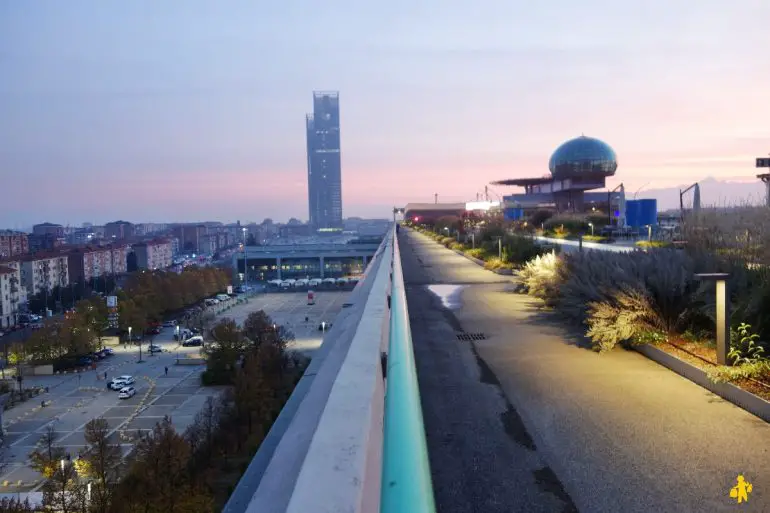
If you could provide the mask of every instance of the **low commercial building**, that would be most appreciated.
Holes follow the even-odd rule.
[[[246,246],[233,254],[233,265],[234,273],[240,281],[250,282],[276,279],[329,278],[361,274],[379,247],[379,241],[370,243],[330,244],[277,245],[271,246]]]

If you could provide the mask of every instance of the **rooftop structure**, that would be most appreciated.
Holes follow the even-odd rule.
[[[504,198],[507,217],[515,219],[528,209],[549,208],[561,212],[584,212],[587,208],[594,209],[600,208],[613,213],[615,218],[624,219],[625,195],[621,185],[619,192],[587,192],[606,187],[606,178],[615,175],[618,166],[616,154],[609,145],[600,140],[583,135],[560,145],[551,156],[549,162],[550,176],[500,180],[492,183],[498,185],[519,186],[524,188],[524,194],[515,194]]]

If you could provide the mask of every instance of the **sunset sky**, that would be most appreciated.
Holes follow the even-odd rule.
[[[44,221],[75,224],[123,219],[137,222],[308,218],[304,116],[311,108],[313,90],[340,90],[344,216],[387,217],[392,206],[416,201],[472,199],[490,180],[546,174],[549,155],[561,142],[582,133],[605,140],[618,152],[619,168],[613,185],[623,181],[629,190],[675,186],[705,178],[752,180],[755,157],[770,153],[770,0],[544,0],[540,2],[504,0],[277,1],[8,1],[0,3],[0,227],[20,227]]]

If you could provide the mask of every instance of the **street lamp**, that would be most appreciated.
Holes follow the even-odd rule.
[[[728,360],[728,355],[730,340],[730,304],[727,283],[729,277],[729,273],[705,273],[694,275],[699,279],[705,281],[714,281],[716,284],[716,332],[717,354],[717,363],[720,365],[730,365],[733,363]]]
[[[131,343],[132,341],[132,328],[130,325],[128,328],[128,342]]]
[[[591,231],[591,235],[593,238],[594,234],[594,224],[592,223],[588,223],[589,228],[590,227]]]
[[[178,323],[175,328],[175,335],[177,342],[181,342],[180,337],[180,327]]]
[[[321,322],[322,331],[322,335],[325,335],[326,322],[324,321]]]
[[[648,230],[648,242],[651,242],[652,236],[652,226],[650,225],[646,225],[646,227]]]

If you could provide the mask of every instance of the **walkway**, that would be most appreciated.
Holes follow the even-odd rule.
[[[743,472],[755,487],[748,504],[740,504],[741,511],[770,511],[770,425],[636,353],[620,350],[601,356],[581,347],[582,341],[559,326],[555,315],[542,315],[533,299],[513,293],[511,280],[492,273],[419,234],[402,229],[400,241],[437,503],[440,513],[534,511],[630,512],[735,511],[738,506],[728,496],[738,474]],[[461,330],[485,335],[483,341],[460,341],[455,333]],[[435,287],[462,283],[459,287]]]

